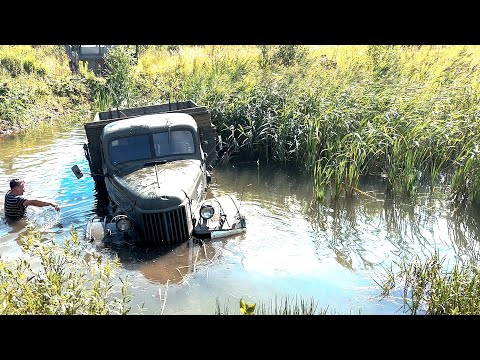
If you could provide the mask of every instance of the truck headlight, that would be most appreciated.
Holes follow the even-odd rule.
[[[117,231],[122,232],[129,230],[131,227],[131,223],[129,219],[125,216],[121,216],[116,222],[116,227]]]
[[[200,209],[200,215],[203,219],[207,220],[211,218],[214,214],[214,210],[213,206],[209,205],[202,205],[202,207]]]

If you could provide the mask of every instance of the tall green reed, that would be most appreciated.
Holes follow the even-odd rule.
[[[141,103],[191,99],[211,110],[213,120],[225,142],[222,163],[245,159],[303,166],[314,178],[314,195],[321,199],[327,187],[335,196],[353,196],[362,176],[383,176],[387,178],[387,192],[392,196],[414,197],[421,186],[429,186],[431,190],[456,174],[452,190],[458,194],[465,189],[472,195],[478,187],[475,182],[475,167],[471,161],[467,165],[471,170],[458,170],[466,161],[462,156],[473,151],[478,134],[480,86],[476,80],[479,76],[480,48],[473,46],[321,46],[317,47],[235,46],[181,47],[175,54],[156,48],[146,48],[135,69],[135,83],[144,90]]]
[[[386,297],[401,291],[403,302],[402,308],[404,312],[414,315],[422,314],[431,315],[465,315],[480,314],[480,304],[478,300],[480,293],[480,270],[476,264],[472,263],[464,264],[456,263],[448,268],[445,263],[445,258],[441,258],[437,251],[426,259],[415,258],[410,262],[402,262],[397,264],[398,270],[394,270],[392,266],[385,271],[382,279],[378,284],[382,289],[382,297]]]

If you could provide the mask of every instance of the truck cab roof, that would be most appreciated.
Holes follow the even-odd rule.
[[[174,127],[189,127],[196,131],[197,129],[197,124],[192,116],[184,113],[165,113],[161,114],[152,114],[129,118],[107,124],[104,128],[102,134],[103,140],[107,142],[113,138],[121,137],[138,134],[151,133],[157,131],[163,131],[167,128]]]

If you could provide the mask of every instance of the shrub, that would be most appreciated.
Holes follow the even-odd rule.
[[[0,314],[127,314],[130,310],[129,303],[131,295],[127,294],[127,281],[120,278],[117,283],[113,277],[120,265],[118,258],[112,260],[88,251],[85,243],[80,243],[77,233],[72,226],[69,237],[61,246],[52,241],[42,241],[39,233],[30,231],[27,236],[20,238],[23,242],[22,247],[27,256],[13,261],[0,261]]]
[[[134,62],[134,56],[128,48],[120,46],[116,46],[109,50],[105,57],[106,68],[105,73],[106,82],[105,86],[108,90],[114,101],[113,104],[117,108],[121,106],[128,105],[131,101],[134,94],[133,68]]]
[[[21,74],[22,70],[22,62],[19,58],[7,56],[6,56],[0,59],[0,66],[8,71],[9,74],[13,77],[15,77]]]

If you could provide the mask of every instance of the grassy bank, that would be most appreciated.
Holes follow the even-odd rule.
[[[0,58],[1,90],[0,116],[3,126],[23,127],[56,113],[81,108],[102,111],[113,106],[136,106],[172,101],[192,100],[210,109],[213,120],[223,137],[225,149],[219,162],[226,163],[239,159],[278,163],[303,167],[315,180],[314,195],[321,200],[328,190],[333,197],[355,195],[361,176],[383,176],[388,180],[385,191],[391,196],[414,197],[420,187],[446,186],[456,204],[478,204],[480,200],[478,144],[480,139],[479,118],[479,46],[141,46],[138,61],[133,61],[132,47],[117,47],[106,60],[107,66],[104,78],[97,78],[84,67],[77,76],[69,73],[66,56],[60,47],[0,47]]]
[[[17,132],[47,123],[69,122],[77,120],[79,116],[88,112],[90,108],[89,99],[90,95],[85,83],[81,78],[72,76],[69,69],[67,56],[62,46],[15,46],[1,45],[0,50],[0,134],[7,134]]]

